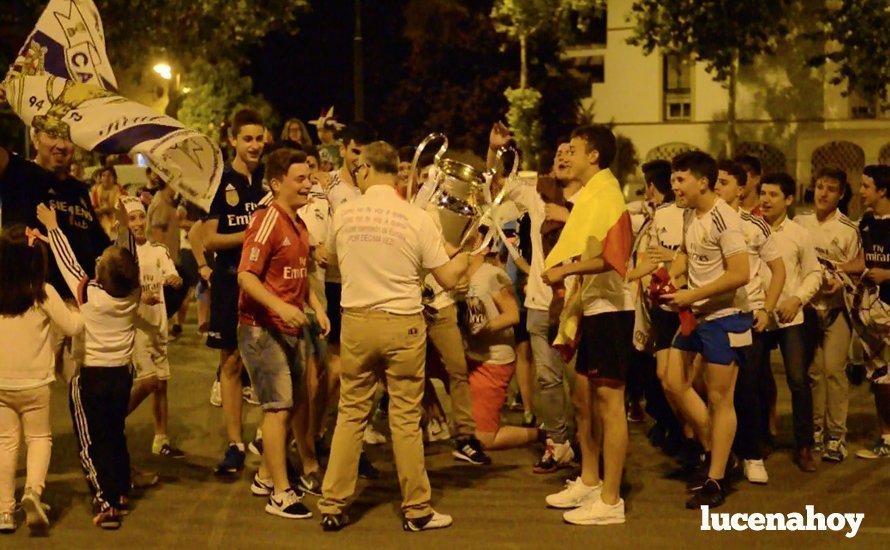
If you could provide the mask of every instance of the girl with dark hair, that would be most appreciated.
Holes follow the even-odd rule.
[[[79,312],[68,308],[53,287],[45,282],[47,274],[47,253],[37,231],[21,225],[13,225],[0,233],[0,348],[5,351],[0,357],[0,532],[15,531],[15,476],[19,442],[23,431],[28,451],[26,484],[21,503],[31,530],[45,530],[49,523],[41,501],[51,453],[50,408],[50,385],[54,379],[55,354],[53,350],[54,332],[73,337],[83,329],[83,321]]]

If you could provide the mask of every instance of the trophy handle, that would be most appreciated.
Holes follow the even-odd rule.
[[[435,156],[435,162],[437,165],[448,148],[448,140],[447,136],[441,133],[430,133],[417,147],[412,162],[406,194],[406,201],[412,202],[414,195],[414,190],[419,174],[417,170],[417,165],[422,154],[426,147],[432,142],[438,140],[442,140],[443,142]]]

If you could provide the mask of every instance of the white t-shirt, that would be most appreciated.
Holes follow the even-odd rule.
[[[83,331],[83,318],[77,310],[69,309],[52,285],[46,283],[45,290],[47,297],[43,303],[32,307],[22,315],[14,316],[0,316],[0,364],[0,390],[15,391],[34,389],[51,383],[55,378],[54,374],[55,356],[53,345],[55,334],[72,337]]]
[[[526,308],[539,311],[548,311],[553,296],[551,287],[543,282],[544,262],[545,258],[541,234],[541,228],[546,218],[545,202],[537,191],[536,184],[526,183],[521,180],[519,184],[507,191],[506,197],[517,204],[519,210],[529,214],[532,257],[525,292],[526,297],[524,304]],[[580,192],[580,188],[573,196],[568,198],[567,202],[573,202]]]
[[[465,335],[467,357],[475,361],[491,364],[504,365],[515,362],[515,341],[512,327],[495,332],[484,330],[479,331],[486,323],[500,314],[494,298],[505,288],[512,289],[512,283],[505,271],[489,264],[482,264],[470,279],[466,302],[470,320],[470,330]]]
[[[361,190],[357,186],[346,183],[342,180],[338,169],[330,173],[330,182],[326,194],[327,201],[331,212],[331,216],[343,205],[362,196]],[[329,264],[325,272],[325,281],[330,282],[341,282],[341,276],[337,265]]]
[[[296,212],[306,226],[309,233],[310,246],[315,247],[325,243],[330,230],[331,220],[331,210],[326,195],[320,186],[315,183],[310,190],[309,202]],[[326,269],[313,260],[312,264],[311,276],[323,286],[325,279]]]
[[[158,296],[160,302],[151,306],[140,301],[136,326],[137,331],[147,335],[152,339],[162,344],[166,342],[167,328],[167,316],[163,289],[166,278],[177,273],[175,265],[165,245],[159,243],[145,242],[136,246],[143,298],[150,294]]]
[[[327,248],[332,256],[336,256],[342,277],[342,290],[341,305],[344,309],[355,308],[368,308],[396,314],[412,314],[421,312],[421,275],[424,270],[434,270],[449,261],[440,233],[427,213],[402,199],[391,186],[377,185],[371,187],[360,197],[341,205],[334,213],[331,231],[328,236]]]
[[[110,295],[95,280],[90,280],[76,260],[69,242],[60,229],[55,229],[49,232],[50,246],[65,281],[76,299],[84,321],[85,345],[84,367],[117,367],[130,365],[133,351],[139,296],[135,293],[123,298],[117,298]],[[123,231],[118,244],[132,250],[136,248],[129,231]]]
[[[649,226],[649,242],[657,244],[665,248],[676,251],[680,248],[683,242],[684,214],[684,209],[679,208],[674,202],[662,204],[658,206],[654,214],[652,223]]]
[[[770,269],[766,264],[780,258],[781,255],[768,223],[761,218],[740,210],[739,212],[749,256],[749,283],[745,286],[749,308],[753,311],[763,308],[765,304],[766,294],[762,272]]]
[[[693,289],[702,287],[716,280],[725,274],[727,258],[747,251],[740,215],[720,198],[716,198],[713,207],[703,215],[690,208],[686,214],[686,222],[684,246],[688,257],[687,264],[689,287]],[[695,314],[710,320],[749,310],[745,288],[741,287],[736,290],[709,297],[693,304],[692,309]]]
[[[814,212],[795,216],[794,221],[807,230],[811,236],[818,258],[822,261],[838,266],[848,263],[857,257],[861,249],[861,242],[857,226],[846,216],[837,210],[825,220],[820,222]],[[811,303],[816,309],[825,310],[844,307],[844,299],[842,290],[832,295],[826,296],[818,292]]]
[[[798,297],[803,305],[807,304],[821,287],[822,277],[822,271],[809,232],[801,225],[786,217],[779,226],[773,229],[773,235],[785,265],[786,279],[778,303],[781,304],[790,297],[794,296]],[[776,320],[777,326],[781,328],[802,324],[804,319],[803,306],[791,322],[783,323]],[[768,286],[771,277],[764,273],[765,284]]]

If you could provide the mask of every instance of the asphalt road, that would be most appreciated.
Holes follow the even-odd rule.
[[[245,473],[235,482],[221,482],[210,471],[221,456],[224,444],[220,409],[211,406],[207,399],[217,360],[191,326],[171,347],[173,374],[170,390],[171,437],[189,456],[178,462],[151,456],[152,423],[148,403],[128,419],[128,440],[133,462],[141,468],[159,471],[163,481],[133,501],[133,511],[118,532],[103,532],[90,523],[89,494],[80,470],[64,386],[56,384],[52,405],[54,445],[45,501],[52,506],[50,538],[30,538],[26,527],[0,538],[0,548],[370,548],[487,548],[692,547],[795,546],[818,547],[847,543],[866,548],[890,548],[890,460],[865,461],[851,456],[843,464],[821,464],[817,474],[802,474],[790,462],[790,405],[787,389],[780,384],[780,448],[767,462],[771,480],[765,487],[739,482],[720,513],[805,512],[806,504],[823,513],[857,512],[866,514],[856,537],[848,541],[842,532],[701,531],[701,512],[684,510],[684,486],[676,476],[674,463],[650,447],[644,436],[646,425],[633,425],[623,493],[627,506],[627,523],[608,527],[579,527],[563,524],[560,511],[545,509],[544,496],[559,489],[571,470],[543,476],[530,473],[538,449],[524,449],[493,453],[494,464],[485,468],[456,464],[446,446],[430,447],[427,462],[436,510],[454,515],[454,527],[440,531],[414,534],[404,533],[400,528],[398,486],[389,445],[370,449],[368,454],[385,475],[377,482],[360,481],[358,497],[350,513],[355,523],[339,533],[323,533],[316,518],[300,521],[283,520],[263,513],[263,501],[249,494],[249,480],[259,460],[250,455]],[[865,386],[854,389],[849,420],[851,454],[874,439],[876,429],[871,398]],[[260,413],[255,407],[247,407],[245,432],[252,435]],[[18,489],[24,484],[24,456],[19,456]],[[316,497],[307,497],[307,505],[317,513]],[[781,366],[776,365],[777,377],[782,382]]]

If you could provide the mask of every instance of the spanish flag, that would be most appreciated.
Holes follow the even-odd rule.
[[[631,222],[619,182],[608,168],[598,172],[582,189],[556,244],[545,260],[545,270],[573,260],[602,257],[607,266],[615,271],[623,278],[626,273],[633,241]],[[566,296],[566,303],[560,319],[559,331],[552,345],[568,360],[573,355],[578,343],[580,318],[583,312],[580,302],[580,285],[576,285],[575,291]]]

